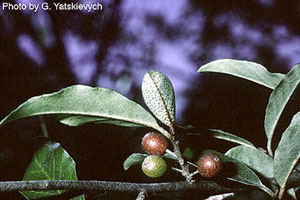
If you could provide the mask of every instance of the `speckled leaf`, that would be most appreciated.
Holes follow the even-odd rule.
[[[272,142],[272,138],[274,134],[275,129],[277,125],[281,115],[283,112],[288,102],[292,95],[295,91],[300,82],[300,64],[294,66],[290,72],[285,76],[279,84],[272,92],[270,96],[268,104],[266,109],[265,120],[265,129],[266,135],[268,139],[268,152],[272,152],[271,146]]]
[[[284,76],[283,74],[277,73],[271,73],[267,71],[265,67],[259,64],[253,62],[237,60],[229,59],[221,59],[209,63],[204,65],[198,69],[198,72],[210,72],[221,73],[230,75],[245,79],[256,83],[271,89],[274,89],[279,83]]]
[[[75,163],[68,153],[61,147],[59,143],[53,142],[49,142],[43,146],[35,152],[34,156],[31,162],[26,170],[23,181],[38,180],[77,180],[76,174]],[[26,191],[20,192],[28,199],[37,199],[55,195],[60,195],[65,191],[59,190],[55,190],[53,191]]]
[[[230,149],[231,150],[227,151],[225,155],[226,155],[239,161],[242,162],[253,169],[254,170],[267,178],[272,178],[274,177],[273,168],[273,159],[268,155],[260,150],[259,150],[255,148],[241,145]]]
[[[143,79],[142,86],[142,92],[144,100],[146,104],[157,118],[165,124],[170,127],[172,126],[175,120],[175,99],[174,90],[172,85],[169,79],[163,73],[155,71],[148,71],[145,75]]]
[[[54,93],[33,97],[26,101],[13,111],[0,122],[0,126],[15,120],[27,117],[39,115],[55,115],[63,123],[72,126],[77,126],[88,122],[101,123],[109,123],[122,126],[144,126],[154,128],[169,138],[171,137],[169,133],[158,125],[154,117],[140,105],[132,101],[115,91],[108,89],[96,87],[92,87],[81,85],[74,85],[76,86],[71,86]]]
[[[251,169],[241,162],[235,159],[228,156],[222,154],[218,152],[210,150],[205,150],[207,151],[203,151],[203,153],[212,152],[218,155],[221,159],[223,163],[228,162],[234,163],[234,164],[236,167],[236,173],[230,177],[227,178],[227,179],[244,184],[257,187],[259,188],[270,195],[270,196],[274,197],[274,193],[267,187],[264,185],[263,184],[258,177]]]
[[[123,166],[124,170],[128,170],[131,166],[138,164],[141,164],[148,155],[147,154],[135,153],[133,154],[132,154],[124,161]]]
[[[300,158],[300,147],[299,143],[300,139],[300,112],[298,112],[293,118],[290,125],[288,127],[283,134],[280,141],[278,146],[275,152],[274,159],[274,172],[275,178],[279,185],[284,189],[286,185],[288,179],[292,171],[295,167],[297,163]]]

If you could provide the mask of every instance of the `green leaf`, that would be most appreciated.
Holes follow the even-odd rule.
[[[56,118],[62,123],[71,126],[78,126],[86,123],[90,123],[92,122],[98,124],[104,123],[116,125],[120,126],[131,127],[141,127],[142,125],[124,121],[118,120],[112,120],[108,118],[91,117],[81,116],[66,116],[60,115]]]
[[[260,150],[257,149],[252,147],[244,146],[241,146],[243,145],[232,148],[224,154],[241,162],[242,162],[256,171],[267,178],[272,178],[274,177],[273,168],[273,159],[268,155]]]
[[[268,104],[266,109],[265,120],[265,127],[266,135],[268,139],[268,150],[271,154],[272,150],[271,149],[272,138],[274,134],[275,129],[278,123],[280,117],[289,100],[299,84],[300,80],[300,64],[294,66],[290,72],[285,76],[279,84],[272,92],[270,96]]]
[[[287,190],[287,194],[289,195],[290,199],[297,200],[296,193],[294,188],[291,188]]]
[[[248,80],[256,83],[271,89],[274,89],[279,83],[284,76],[283,74],[277,73],[272,73],[268,72],[266,68],[263,66],[259,64],[253,62],[237,60],[227,59],[220,59],[222,60],[217,60],[209,63],[199,68],[198,72],[211,72],[222,73],[234,76]]]
[[[281,187],[281,188],[285,189],[286,184],[289,177],[297,163],[300,157],[300,147],[299,143],[300,139],[300,112],[298,112],[293,118],[290,125],[289,126],[285,131],[282,136],[278,146],[275,152],[274,161],[274,172],[275,178],[278,183]]]
[[[133,154],[132,154],[124,161],[123,166],[124,170],[128,170],[131,166],[138,164],[141,164],[148,155],[147,154],[135,153]]]
[[[56,115],[60,119],[62,123],[72,126],[77,126],[88,122],[107,123],[124,126],[144,126],[154,128],[169,138],[172,136],[169,133],[158,125],[154,117],[141,106],[125,97],[115,91],[109,89],[94,87],[94,88],[82,85],[74,85],[53,93],[34,97],[26,101],[13,111],[0,122],[0,126],[15,120],[27,117],[39,115]]]
[[[72,199],[73,200],[85,200],[85,199],[84,195],[79,195],[81,196],[78,196]]]
[[[242,138],[224,131],[215,129],[212,129],[208,130],[212,133],[212,137],[219,139],[225,140],[231,142],[238,144],[239,144],[250,147],[254,147],[254,145],[250,142],[245,139]]]
[[[48,181],[57,180],[77,180],[76,174],[75,163],[68,153],[61,147],[59,143],[53,142],[49,142],[43,146],[37,151],[35,153],[33,158],[26,171],[24,176],[23,181],[40,180],[50,180]],[[21,193],[28,199],[37,199],[46,197],[54,195],[59,195],[63,193],[63,190],[57,190],[53,191],[22,191]]]
[[[167,76],[160,72],[154,71],[148,71],[145,75],[143,79],[142,86],[142,92],[144,100],[146,104],[157,118],[161,121],[167,126],[172,127],[175,120],[175,98],[173,86]]]
[[[218,152],[210,150],[207,150],[202,153],[206,153],[211,152],[217,154],[221,159],[223,163],[229,162],[233,163],[236,167],[237,168],[236,173],[232,176],[227,178],[227,179],[244,184],[257,187],[259,188],[273,197],[275,196],[273,192],[263,184],[255,173],[243,163],[235,159],[228,156],[222,154]]]

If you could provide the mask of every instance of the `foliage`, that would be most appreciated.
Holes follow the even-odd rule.
[[[283,134],[278,146],[274,157],[271,148],[271,143],[275,128],[277,125],[284,109],[298,86],[300,77],[299,70],[300,65],[295,65],[288,74],[284,75],[280,74],[273,74],[268,72],[260,65],[254,64],[250,62],[230,60],[226,59],[226,60],[215,61],[204,66],[199,69],[199,72],[209,72],[224,73],[239,77],[262,85],[274,90],[271,93],[265,116],[265,124],[266,136],[268,139],[267,149],[268,149],[269,156],[257,149],[253,149],[246,147],[239,146],[229,150],[226,154],[243,162],[263,175],[268,178],[275,178],[280,187],[280,191],[279,198],[283,198],[283,194],[289,177],[299,159],[299,130],[298,114],[295,115],[290,125]],[[226,67],[221,68],[218,64],[226,65]],[[251,71],[256,67],[256,71]]]
[[[174,128],[175,120],[175,99],[174,90],[169,79],[162,72],[150,71],[145,74],[142,85],[142,91],[145,102],[153,115],[141,106],[113,90],[95,87],[96,88],[80,85],[71,86],[54,93],[31,98],[14,110],[1,121],[0,126],[16,120],[37,115],[49,115],[56,116],[61,123],[71,126],[77,126],[87,123],[109,123],[115,125],[130,127],[148,127],[158,131],[171,141],[174,151],[167,149],[163,157],[170,160],[174,165],[172,169],[182,174],[190,184],[199,179],[196,169],[193,173],[189,172],[196,165],[191,162],[184,161]],[[287,183],[300,157],[299,141],[300,137],[300,113],[296,114],[287,128],[282,135],[274,155],[271,147],[274,131],[285,108],[293,94],[297,89],[300,78],[299,69],[300,65],[295,65],[288,74],[270,73],[261,65],[252,62],[226,59],[211,62],[199,68],[198,72],[220,73],[238,77],[259,84],[272,90],[266,111],[264,124],[268,141],[266,147],[267,151],[257,147],[249,141],[236,135],[221,130],[211,129],[211,137],[234,143],[239,145],[230,149],[224,154],[215,151],[211,151],[218,155],[224,163],[230,163],[234,166],[231,173],[226,174],[226,179],[259,188],[274,198],[282,199],[287,189]],[[75,163],[65,151],[56,143],[50,142],[37,151],[24,176],[24,180],[76,180]],[[147,156],[146,154],[133,153],[125,161],[123,166],[126,171],[134,165],[141,164]],[[29,199],[34,199],[60,193],[63,191],[35,191],[21,193]],[[280,189],[279,194],[272,189],[273,180]],[[182,169],[176,168],[177,161]],[[167,131],[164,124],[170,129]]]
[[[30,164],[27,169],[23,179],[24,181],[37,180],[77,180],[76,174],[75,163],[73,159],[70,156],[58,143],[54,142],[49,142],[44,145],[39,149],[35,153],[31,163]],[[26,191],[20,192],[28,199],[38,199],[54,195],[58,195],[63,193],[65,191],[57,190],[55,191]],[[83,200],[85,197],[77,197],[76,200]]]

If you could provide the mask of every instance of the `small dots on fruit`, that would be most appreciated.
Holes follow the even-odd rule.
[[[212,153],[208,153],[204,155],[203,155],[198,162],[198,170],[201,176],[205,177],[206,178],[210,178],[215,176],[219,174],[222,168],[222,162],[220,158],[216,154]]]
[[[143,149],[147,154],[152,155],[156,155],[160,156],[163,155],[166,149],[168,144],[167,140],[164,136],[159,133],[155,132],[149,132],[142,138],[142,142],[141,144]]]
[[[160,157],[155,155],[151,155],[147,157],[146,157],[143,162],[142,165],[142,170],[146,176],[147,175],[149,177],[156,178],[161,176],[165,173],[167,169],[167,165],[165,161]]]

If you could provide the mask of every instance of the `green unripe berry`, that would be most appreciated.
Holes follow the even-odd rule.
[[[146,176],[147,175],[149,177],[156,178],[161,176],[165,173],[167,169],[167,165],[165,161],[160,157],[155,155],[151,155],[147,157],[146,157],[143,162],[142,165],[142,170]]]

